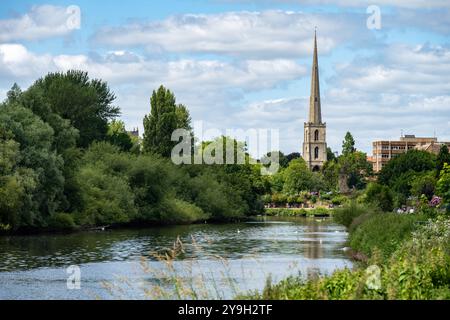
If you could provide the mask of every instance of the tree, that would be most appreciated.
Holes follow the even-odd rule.
[[[347,184],[349,188],[363,189],[365,187],[366,183],[365,179],[372,175],[373,169],[371,164],[367,160],[367,156],[365,153],[358,151],[354,151],[354,152],[341,155],[338,159],[338,166],[339,174],[345,175],[347,178]]]
[[[411,180],[410,187],[411,185],[411,194],[419,198],[423,195],[430,201],[435,193],[436,183],[436,176],[433,170],[428,172],[425,172],[420,174],[416,174]]]
[[[7,93],[7,102],[11,103],[16,102],[18,101],[22,93],[22,91],[20,87],[19,87],[17,83],[14,83],[10,90]]]
[[[287,155],[286,154],[286,158],[288,162],[288,163],[293,160],[296,159],[300,158],[301,156],[302,155],[298,152],[293,152],[291,153]]]
[[[436,186],[436,190],[438,195],[442,197],[443,201],[446,205],[450,205],[450,164],[444,164],[444,166],[442,170],[441,171],[439,179]]]
[[[96,140],[105,140],[108,127],[108,121],[117,117],[120,113],[119,108],[112,105],[115,99],[115,95],[110,90],[106,82],[96,79],[89,79],[87,72],[71,70],[64,73],[50,73],[44,77],[36,81],[27,91],[33,92],[32,95],[41,97],[52,113],[58,114],[61,118],[69,120],[71,125],[79,130],[79,137],[77,141],[78,146],[85,148],[92,142]],[[47,108],[34,108],[32,111],[44,119],[46,119]]]
[[[335,154],[330,147],[327,147],[327,161],[335,161],[337,159]]]
[[[2,181],[3,189],[2,194],[10,199],[12,203],[2,205],[16,211],[15,218],[11,220],[13,228],[26,227],[45,227],[49,217],[59,209],[64,199],[63,189],[64,185],[63,166],[64,162],[61,156],[54,149],[54,130],[28,109],[14,103],[8,103],[0,108],[0,133],[2,131],[1,144],[6,153],[7,158],[1,161],[3,168]],[[15,204],[15,197],[20,200],[20,205]],[[17,196],[11,197],[12,189]]]
[[[123,151],[129,151],[133,147],[133,143],[129,133],[126,131],[124,122],[119,120],[113,120],[108,124],[107,139],[110,143],[119,147]]]
[[[176,105],[176,100],[174,94],[168,89],[161,85],[156,92],[154,89],[150,100],[151,104],[151,109],[150,114],[146,115],[143,122],[144,126],[144,130],[143,147],[145,152],[149,152],[161,155],[165,157],[170,157],[172,149],[178,142],[176,141],[171,141],[171,137],[174,130],[179,128],[191,131],[189,112],[184,105]]]
[[[290,162],[289,166],[283,171],[284,177],[284,184],[283,191],[287,194],[294,195],[298,194],[302,191],[320,191],[325,189],[325,183],[320,173],[315,173],[311,172],[307,166],[305,161],[301,158],[294,160]]]
[[[342,153],[344,156],[352,153],[356,151],[355,146],[355,141],[351,133],[349,132],[347,132],[344,139],[342,146]]]
[[[382,211],[388,212],[393,210],[393,195],[389,187],[375,183],[370,183],[367,187],[365,194],[366,195],[365,202],[377,205]]]
[[[445,163],[450,164],[450,154],[447,145],[443,144],[440,149],[440,151],[438,155],[437,154],[436,165],[436,176],[438,177],[440,173],[440,172],[443,168]]]
[[[410,150],[389,161],[382,169],[379,174],[378,179],[379,183],[387,185],[392,186],[396,184],[396,180],[402,180],[402,175],[406,175],[411,174],[408,172],[418,173],[427,171],[434,170],[436,166],[436,157],[432,154],[424,151],[414,150]]]

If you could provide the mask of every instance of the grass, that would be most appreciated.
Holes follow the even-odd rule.
[[[333,212],[333,209],[329,209],[320,207],[318,208],[305,209],[303,208],[266,208],[264,213],[268,216],[289,217],[298,217],[315,216],[319,217],[327,216],[331,216]]]
[[[290,277],[274,285],[269,280],[262,292],[253,292],[245,296],[239,296],[239,298],[268,300],[273,299],[324,299],[329,300],[340,299],[393,299],[397,300],[414,299],[450,299],[450,218],[442,218],[428,223],[419,227],[401,242],[397,246],[387,260],[381,259],[377,250],[373,251],[367,268],[360,268],[353,270],[345,269],[336,271],[330,276],[306,280],[299,277]],[[398,216],[408,224],[413,218],[406,216]],[[389,230],[384,231],[377,227],[378,232],[389,234]],[[380,221],[374,220],[369,225]],[[394,223],[399,223],[392,220],[387,220]]]

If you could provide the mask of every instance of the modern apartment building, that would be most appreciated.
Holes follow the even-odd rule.
[[[443,144],[445,144],[450,147],[450,142],[438,142],[437,137],[417,137],[414,135],[405,135],[400,138],[400,140],[394,141],[373,141],[373,153],[372,157],[368,157],[368,160],[372,162],[374,172],[379,172],[388,161],[395,157],[412,149],[421,150],[437,154]]]

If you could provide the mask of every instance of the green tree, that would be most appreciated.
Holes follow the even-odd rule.
[[[301,158],[294,160],[290,162],[289,166],[283,171],[285,184],[284,185],[283,190],[286,194],[294,195],[298,194],[302,191],[320,191],[326,189],[325,183],[320,173],[311,172],[307,166],[305,161]]]
[[[110,143],[119,147],[123,151],[130,151],[133,146],[133,142],[130,134],[126,131],[124,122],[119,120],[113,120],[108,124],[107,139]]]
[[[378,179],[379,183],[385,185],[392,186],[395,191],[400,192],[407,196],[409,195],[410,189],[410,183],[412,176],[418,173],[434,170],[436,166],[436,159],[435,155],[424,151],[414,150],[410,150],[389,161],[382,169],[379,174]]]
[[[436,188],[437,194],[443,198],[443,201],[447,206],[450,205],[450,164],[444,164],[444,166],[442,170],[441,171],[439,179],[437,183]]]
[[[87,72],[71,70],[64,73],[50,73],[44,77],[36,81],[27,91],[32,91],[33,96],[40,96],[43,100],[47,108],[33,108],[33,112],[40,116],[45,120],[49,108],[51,112],[60,116],[61,118],[69,120],[71,125],[79,131],[78,146],[83,147],[87,147],[92,141],[105,139],[108,127],[108,121],[117,117],[120,113],[119,108],[112,105],[115,99],[115,95],[110,90],[106,82],[98,79],[89,79]]]
[[[176,105],[176,100],[174,94],[168,89],[161,85],[157,91],[153,91],[150,101],[151,105],[151,109],[150,114],[146,115],[143,122],[144,128],[143,148],[145,152],[155,153],[166,157],[170,157],[172,149],[179,142],[175,141],[171,141],[171,137],[174,130],[179,128],[182,129],[191,130],[189,113],[187,109],[184,105]]]
[[[393,210],[393,195],[391,191],[387,186],[376,183],[370,183],[367,187],[365,194],[366,196],[365,201],[370,204],[373,204],[379,207],[382,211],[388,212]]]
[[[2,145],[10,145],[4,150],[8,150],[9,164],[3,166],[11,171],[4,178],[4,186],[15,189],[18,195],[22,194],[20,208],[15,207],[17,217],[14,221],[14,228],[23,227],[45,227],[49,216],[59,209],[64,198],[63,190],[64,186],[63,166],[64,162],[61,156],[53,149],[54,143],[54,132],[52,128],[29,110],[14,103],[8,103],[0,108],[0,130],[3,134]]]
[[[330,147],[327,147],[327,161],[335,161],[337,159],[335,154]]]
[[[345,156],[350,154],[356,151],[355,146],[355,141],[351,133],[349,132],[347,132],[344,139],[342,146],[342,154]]]
[[[439,176],[440,172],[443,168],[445,163],[450,164],[450,154],[447,145],[443,144],[440,149],[438,156],[437,154],[436,165],[436,175]]]
[[[411,185],[411,194],[419,198],[423,195],[430,201],[435,193],[436,183],[436,177],[434,171],[425,172],[420,174],[416,174],[411,180],[410,187]]]
[[[18,102],[19,99],[22,93],[22,91],[20,87],[19,87],[17,83],[14,83],[10,90],[7,93],[7,102],[10,103]]]
[[[347,184],[349,188],[363,189],[366,184],[366,178],[372,175],[373,171],[372,165],[367,160],[367,156],[365,153],[358,151],[354,151],[354,152],[341,155],[338,159],[338,169],[340,174],[344,174],[347,178]]]

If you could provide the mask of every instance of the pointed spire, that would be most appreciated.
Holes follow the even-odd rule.
[[[311,86],[310,104],[309,115],[309,122],[317,124],[322,123],[321,110],[320,95],[319,82],[318,59],[317,49],[316,26],[314,36],[314,48],[312,69]]]

